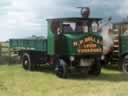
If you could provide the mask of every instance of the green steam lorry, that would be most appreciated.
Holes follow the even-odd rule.
[[[96,26],[92,26],[92,24],[94,25],[98,23],[101,19],[102,18],[90,18],[88,17],[89,13],[89,9],[87,8],[82,8],[81,11],[82,17],[62,18],[53,19],[49,19],[47,20],[48,24],[48,34],[47,39],[39,38],[35,38],[15,39],[10,39],[10,48],[17,51],[22,60],[22,64],[24,69],[29,70],[34,70],[38,64],[45,64],[47,63],[53,66],[53,68],[55,71],[57,76],[64,78],[68,76],[69,73],[76,72],[84,73],[86,74],[99,75],[101,71],[101,62],[100,62],[103,51],[103,41],[102,36],[101,36],[96,32],[95,27]]]
[[[121,70],[125,73],[128,74],[128,20],[124,20],[126,21],[118,22],[114,23],[113,26],[114,24],[113,29],[114,29],[113,33],[114,37],[113,35],[114,39],[113,42],[113,46],[111,54],[109,54],[109,56],[107,60],[107,62],[111,62],[111,64],[113,64],[118,65]]]

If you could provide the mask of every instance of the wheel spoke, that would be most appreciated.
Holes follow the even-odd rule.
[[[28,63],[27,59],[26,61],[25,59],[24,64],[27,65]]]

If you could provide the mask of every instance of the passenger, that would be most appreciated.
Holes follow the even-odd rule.
[[[76,26],[76,30],[75,28],[76,32],[83,32],[82,24],[81,23],[77,23]]]
[[[88,27],[87,23],[84,23],[83,26],[83,32],[86,32],[84,33],[88,32]]]
[[[92,30],[93,32],[97,32],[98,30],[98,26],[96,22],[94,21],[92,24]]]
[[[63,26],[64,32],[72,32],[73,30],[71,26],[69,25],[71,24],[64,24],[64,28]]]

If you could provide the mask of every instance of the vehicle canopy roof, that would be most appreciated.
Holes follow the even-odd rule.
[[[90,22],[95,21],[99,21],[103,19],[101,18],[87,18],[75,17],[71,17],[69,18],[57,18],[51,19],[47,19],[47,21],[68,21],[72,22],[77,21],[75,22],[80,21],[86,21],[86,20]]]

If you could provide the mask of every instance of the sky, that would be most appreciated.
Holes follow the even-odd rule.
[[[81,6],[86,6],[90,7],[91,11],[91,17],[100,17],[105,19],[106,18],[110,16],[112,16],[115,21],[125,17],[128,16],[128,0],[0,0],[0,41],[5,41],[10,39],[11,38],[20,38],[29,37],[33,35],[42,36],[47,36],[47,24],[46,19],[50,18],[65,17],[71,17],[76,16],[76,17],[80,16],[79,9],[75,8]]]

